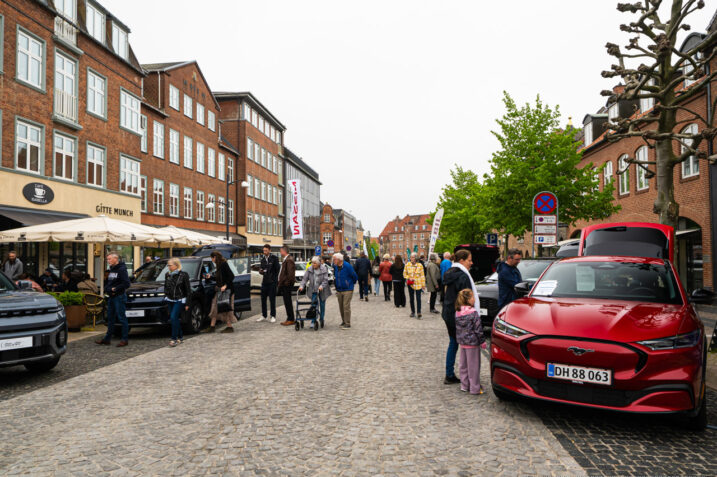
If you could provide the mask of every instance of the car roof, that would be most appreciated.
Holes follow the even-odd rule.
[[[626,262],[633,263],[643,263],[655,265],[665,265],[665,260],[660,258],[627,256],[599,256],[589,256],[567,257],[560,260],[561,263],[582,262],[605,262],[622,263]]]

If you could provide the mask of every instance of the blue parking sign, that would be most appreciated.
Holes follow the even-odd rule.
[[[316,246],[315,249],[315,255],[321,255],[322,250],[321,246]]]

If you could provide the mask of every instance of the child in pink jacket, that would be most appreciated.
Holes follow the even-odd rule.
[[[459,368],[461,384],[461,391],[468,392],[472,394],[484,394],[480,382],[481,349],[485,349],[486,345],[480,315],[475,308],[475,298],[471,289],[464,289],[459,292],[455,302],[456,312],[455,320],[456,326],[456,337],[460,347],[460,359]]]

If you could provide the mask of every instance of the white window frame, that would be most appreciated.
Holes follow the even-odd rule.
[[[604,182],[605,185],[612,183],[613,177],[613,165],[611,161],[607,161],[603,170]]]
[[[190,118],[192,118],[193,110],[193,101],[191,97],[185,93],[184,96],[184,115]]]
[[[77,173],[77,139],[68,135],[55,132],[53,135],[53,153],[52,157],[53,169],[53,177],[63,180],[70,181],[76,181]],[[58,168],[57,159],[58,153],[62,155],[61,163]],[[71,169],[67,175],[66,167],[68,157]],[[58,147],[58,141],[62,144]]]
[[[210,177],[216,177],[216,154],[214,148],[208,148],[207,159],[207,175]]]
[[[44,126],[23,120],[17,119],[15,129],[15,169],[39,175],[44,175],[44,139],[45,131]],[[27,167],[21,167],[19,163],[19,158],[20,144],[25,145],[26,151],[26,163]],[[31,152],[36,149],[37,157],[37,170],[31,169]],[[20,128],[25,126],[27,133],[26,137],[20,137]],[[32,139],[32,133],[34,130],[37,134],[37,140]]]
[[[46,45],[45,41],[26,30],[22,28],[18,25],[17,30],[16,63],[16,80],[32,88],[45,92],[46,49]],[[37,63],[37,73],[38,77],[31,79],[32,67],[33,62]],[[20,36],[27,38],[28,49],[21,49]],[[32,44],[37,44],[40,50],[37,54],[32,52]],[[26,64],[25,74],[21,74],[21,64]]]
[[[87,143],[86,148],[86,173],[85,182],[87,185],[101,188],[105,188],[107,163],[106,158],[106,149],[95,144]],[[92,183],[90,180],[90,172],[91,168],[95,179]],[[97,183],[98,172],[98,168],[100,168],[99,179],[99,183]],[[97,159],[99,155],[102,159]]]
[[[193,192],[192,188],[184,187],[183,192],[183,217],[186,219],[193,219]]]
[[[86,28],[90,36],[104,45],[106,40],[105,32],[106,28],[106,17],[101,11],[89,2],[86,2]]]
[[[180,132],[170,128],[169,133],[169,139],[170,137],[169,146],[169,161],[175,164],[179,164],[180,156]]]
[[[590,122],[584,125],[584,146],[586,147],[590,145],[593,141],[593,124],[594,123]]]
[[[148,139],[147,124],[148,120],[145,115],[140,115],[140,129],[141,133],[140,148],[141,152],[147,153],[148,149]]]
[[[112,46],[115,53],[122,58],[128,61],[129,54],[128,33],[114,22],[113,21],[112,28]]]
[[[217,161],[217,178],[222,181],[227,181],[226,174],[226,158],[223,153],[219,153]]]
[[[189,169],[193,169],[193,141],[191,137],[185,135],[183,140],[184,144],[184,149],[183,153],[184,157],[183,163],[184,167]]]
[[[247,212],[247,217],[246,221],[247,231],[249,233],[253,233],[253,216],[252,212]]]
[[[164,215],[164,181],[159,179],[153,179],[153,214],[158,215]]]
[[[630,188],[630,176],[629,163],[625,162],[628,158],[627,154],[623,154],[618,160],[618,171],[622,171],[624,167],[624,172],[618,174],[618,188],[619,195],[625,195],[629,194]]]
[[[229,199],[227,203],[227,218],[230,226],[231,226],[235,225],[234,212],[234,201],[233,199]]]
[[[140,179],[140,211],[146,214],[147,210],[147,177],[141,174]]]
[[[253,161],[254,157],[253,146],[253,142],[251,138],[247,138],[247,158]]]
[[[234,159],[231,157],[227,156],[227,175],[226,180],[229,182],[233,182],[235,177],[234,172]]]
[[[254,185],[254,181],[251,175],[247,175],[247,181],[248,185],[249,185],[247,189],[247,193],[249,197],[253,197]]]
[[[197,199],[196,220],[199,221],[205,221],[205,193],[202,191],[197,191],[196,194]]]
[[[216,117],[214,112],[212,111],[207,111],[207,125],[208,129],[212,131],[216,131]]]
[[[131,93],[123,88],[121,88],[120,97],[120,128],[130,131],[138,135],[142,134],[140,122],[141,110],[141,100]]]
[[[218,209],[218,213],[217,222],[221,224],[224,224],[226,219],[226,209],[225,198],[218,195],[217,199]]]
[[[636,190],[640,191],[645,190],[649,188],[649,181],[647,177],[647,171],[639,164],[635,164],[636,170]],[[648,160],[648,150],[647,146],[642,146],[636,151],[635,156],[636,160],[643,162]]]
[[[213,204],[213,207],[208,207],[207,218],[207,222],[216,223],[216,215],[217,207],[216,196],[213,194],[208,194],[207,199],[207,204]]]
[[[138,196],[140,195],[139,187],[140,175],[140,161],[131,157],[120,153],[120,174],[119,191]],[[122,186],[123,182],[125,182],[125,186]]]
[[[203,125],[205,124],[204,116],[205,114],[205,109],[203,105],[197,102],[196,105],[196,120],[198,124]]]
[[[197,152],[196,171],[199,173],[205,173],[205,151],[206,149],[204,143],[197,142]]]
[[[261,218],[260,214],[254,213],[254,233],[257,234],[261,234]]]
[[[260,165],[261,163],[261,147],[256,143],[254,143],[254,159],[255,163]]]
[[[696,155],[692,155],[682,162],[681,166],[681,170],[682,178],[687,178],[694,177],[699,175],[699,160]],[[683,129],[683,133],[690,134],[696,134],[698,131],[698,126],[695,124],[691,124]],[[687,148],[681,144],[680,149],[681,154],[685,152]]]
[[[159,158],[164,159],[165,141],[165,129],[164,124],[154,120],[153,125],[153,155]]]
[[[177,111],[180,111],[180,93],[178,88],[171,84],[169,86],[169,106]]]
[[[608,111],[608,118],[611,122],[615,122],[615,120],[619,118],[619,104],[620,103],[616,102],[609,106]]]
[[[179,184],[169,183],[169,217],[179,217]]]
[[[102,75],[89,68],[87,70],[87,105],[86,109],[88,113],[103,119],[107,119],[107,79]],[[94,108],[92,108],[91,103],[94,103]]]

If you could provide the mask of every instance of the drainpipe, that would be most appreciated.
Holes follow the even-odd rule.
[[[716,221],[717,217],[717,164],[711,164],[707,164],[708,170],[709,186],[710,194],[709,198],[710,202],[711,242],[710,259],[712,266],[712,285],[711,289],[715,291],[715,279],[717,279],[717,262],[714,255],[715,247],[715,241],[717,238],[717,225]],[[712,94],[711,90],[712,80],[706,86],[706,106],[707,118],[713,122],[712,116],[714,113],[712,110]],[[713,140],[707,141],[707,151],[708,157],[712,155],[714,151]],[[706,64],[706,74],[710,75],[710,65]]]
[[[162,88],[161,87],[161,75],[159,71],[157,72],[158,80],[158,103],[159,103],[158,107],[161,111],[162,106],[161,101]]]

